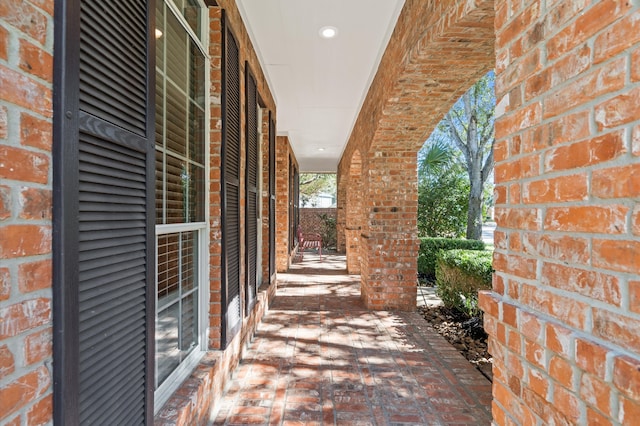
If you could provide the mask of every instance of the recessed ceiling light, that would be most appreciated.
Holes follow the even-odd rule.
[[[338,35],[338,31],[337,28],[330,26],[325,26],[321,28],[320,27],[319,33],[321,37],[328,39],[334,38]]]
[[[325,151],[325,148],[321,147],[321,148],[316,149],[319,151]]]

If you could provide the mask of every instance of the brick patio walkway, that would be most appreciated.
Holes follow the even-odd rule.
[[[490,425],[491,386],[487,379],[476,370],[417,313],[367,311],[359,300],[359,277],[346,275],[343,256],[326,256],[321,264],[316,256],[305,254],[305,261],[295,265],[288,274],[279,274],[278,293],[272,306],[220,403],[212,425],[227,425],[269,424],[274,425]]]

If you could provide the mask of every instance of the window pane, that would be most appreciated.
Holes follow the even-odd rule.
[[[187,143],[187,100],[186,96],[178,87],[167,81],[166,116],[166,139],[166,148],[174,152],[183,156],[187,155],[186,149]]]
[[[157,375],[157,381],[158,385],[162,383],[179,364],[180,360],[180,350],[178,346],[179,314],[179,303],[176,302],[158,314],[156,329],[156,353]]]
[[[156,161],[155,182],[156,180],[155,189],[155,195],[156,217],[156,224],[163,224],[163,215],[164,209],[163,202],[164,198],[163,179],[163,153],[156,150]]]
[[[182,10],[183,11],[183,15],[190,26],[198,37],[201,37],[201,25],[200,27],[201,19],[201,13],[202,9],[196,0],[187,0]]]
[[[190,43],[190,62],[189,66],[190,76],[190,84],[189,97],[195,101],[197,105],[204,109],[205,106],[205,77],[204,79],[205,68],[204,64],[205,60],[204,56],[200,50],[192,40]]]
[[[167,54],[167,77],[173,81],[179,87],[186,91],[187,85],[187,69],[186,71],[188,49],[187,40],[187,35],[184,29],[177,19],[171,13],[167,13],[167,37],[165,41]]]
[[[198,252],[198,244],[197,231],[187,232],[181,234],[182,245],[181,250],[181,267],[182,271],[181,284],[181,290],[184,295],[195,288],[198,278],[198,271],[196,267]]]
[[[155,33],[156,43],[156,67],[160,70],[164,70],[164,41],[165,39],[164,16],[165,7],[163,1],[158,1],[156,4],[156,29]]]
[[[180,257],[179,234],[167,234],[158,236],[157,251],[158,249],[158,284],[157,288],[158,298],[158,310],[170,303],[174,302],[179,298],[180,272],[180,268],[179,261]]]
[[[166,154],[166,223],[187,223],[204,221],[204,205],[202,196],[204,188],[204,167],[196,166],[174,156]]]
[[[162,147],[164,142],[163,140],[164,136],[164,79],[158,77],[156,81],[155,108],[156,106],[155,125],[155,141],[157,147]]]
[[[198,345],[198,248],[199,230],[177,233],[158,235],[158,280],[157,309],[156,352],[158,368],[158,384],[165,380],[175,368]]]
[[[204,167],[200,166],[196,166],[192,164],[190,167],[190,179],[189,179],[191,195],[189,200],[190,204],[190,222],[204,222],[204,205],[203,198],[198,195],[205,193],[204,192]]]
[[[198,292],[196,291],[182,299],[182,316],[181,355],[183,359],[190,353],[197,344],[197,300]]]
[[[183,223],[188,221],[186,219],[187,213],[184,208],[185,204],[186,195],[188,187],[184,185],[187,177],[186,169],[186,165],[184,161],[171,155],[167,154],[166,159],[166,223]]]
[[[205,122],[204,124],[205,117],[204,110],[196,105],[192,102],[190,102],[189,121],[189,147],[190,153],[189,158],[195,162],[200,164],[204,164],[204,154]]]

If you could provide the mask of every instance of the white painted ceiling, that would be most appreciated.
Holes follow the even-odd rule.
[[[288,136],[302,172],[336,172],[338,163],[405,0],[236,0],[277,105],[277,133]],[[332,39],[322,39],[318,33],[323,26],[337,27],[339,35]]]

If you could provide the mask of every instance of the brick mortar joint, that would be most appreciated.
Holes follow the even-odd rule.
[[[618,346],[609,341],[599,338],[587,331],[578,329],[552,316],[528,307],[528,306],[514,299],[491,290],[488,290],[483,293],[488,293],[492,299],[499,304],[499,315],[501,316],[503,311],[502,308],[503,304],[507,304],[516,308],[519,312],[523,312],[534,317],[539,319],[543,324],[550,324],[561,327],[570,331],[573,343],[578,339],[595,344],[606,349],[608,354],[608,361],[607,370],[610,370],[614,359],[623,356],[627,356],[640,362],[640,355],[631,351]],[[520,336],[522,334],[519,328],[515,328],[508,324],[499,318],[485,312],[485,314],[504,324],[507,329],[516,331]],[[571,362],[575,367],[575,353],[573,353]],[[517,320],[519,322],[520,314],[518,313]],[[640,321],[640,315],[638,315],[638,321]],[[544,341],[542,344],[547,345]]]

